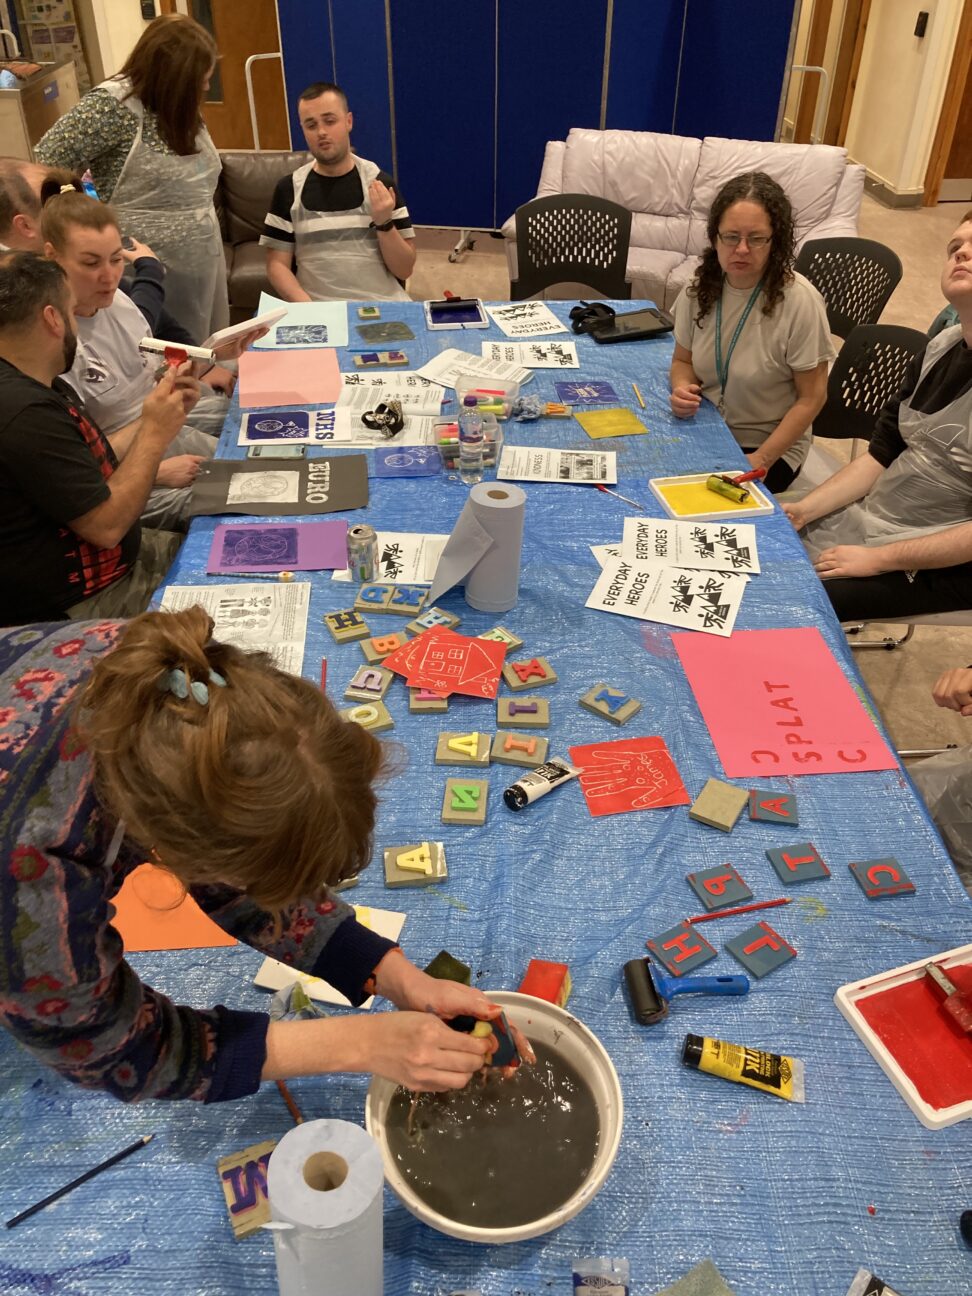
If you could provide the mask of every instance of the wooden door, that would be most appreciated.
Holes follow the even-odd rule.
[[[941,197],[962,201],[962,193],[941,192],[944,179],[966,180],[972,177],[972,148],[969,137],[971,115],[969,99],[972,94],[972,0],[965,0],[938,124],[925,177],[923,206],[934,206]]]
[[[163,13],[187,12],[214,36],[220,57],[203,110],[203,115],[217,148],[221,150],[254,148],[254,142],[245,76],[245,61],[252,55],[281,52],[275,0],[186,0],[179,5],[176,0],[161,0],[160,8]],[[290,138],[281,59],[274,58],[256,61],[252,66],[254,102],[261,149],[290,149]]]

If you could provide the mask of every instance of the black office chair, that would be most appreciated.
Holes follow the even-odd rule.
[[[624,280],[630,241],[631,212],[609,200],[585,194],[557,194],[533,200],[519,207],[515,213],[517,277],[510,285],[510,300],[524,300],[560,283],[583,284],[609,298],[631,299],[631,285]]]
[[[860,238],[845,237],[812,240],[805,243],[796,260],[795,269],[812,282],[824,298],[831,332],[845,340],[855,327],[876,324],[886,304],[902,276],[902,262],[892,250],[875,241]]]
[[[881,411],[900,390],[910,361],[927,343],[927,335],[917,330],[901,326],[873,324],[854,328],[848,335],[830,373],[826,403],[813,422],[813,436],[835,439],[869,439]]]

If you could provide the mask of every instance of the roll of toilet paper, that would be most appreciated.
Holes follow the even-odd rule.
[[[442,553],[430,591],[429,604],[433,603],[456,584],[465,584],[465,599],[474,609],[490,612],[506,612],[517,602],[526,497],[525,492],[518,486],[504,482],[482,482],[473,487]]]
[[[383,1169],[380,1152],[374,1139],[359,1126],[341,1120],[317,1120],[303,1123],[284,1134],[270,1158],[267,1178],[280,1296],[381,1296],[383,1285],[382,1222]]]

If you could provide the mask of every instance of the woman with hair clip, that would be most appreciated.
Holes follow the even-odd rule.
[[[5,785],[0,878],[0,1020],[37,1059],[80,1086],[103,1089],[127,1102],[150,1098],[224,1101],[255,1093],[261,1081],[329,1072],[373,1072],[417,1090],[461,1088],[492,1054],[493,1042],[450,1030],[442,1020],[465,1014],[488,1020],[501,1012],[479,990],[423,974],[396,946],[357,924],[353,910],[327,889],[364,869],[370,857],[382,747],[368,731],[343,719],[318,688],[275,667],[268,656],[212,641],[210,616],[196,606],[178,613],[146,613],[126,625],[106,622],[27,627],[0,633],[0,691],[10,701],[0,720],[0,780]],[[141,982],[124,958],[110,903],[127,875],[149,856],[175,876],[209,915],[232,935],[302,971],[325,978],[357,1005],[373,992],[390,1000],[401,1011],[272,1023],[264,1012],[182,1007]]]
[[[798,474],[811,445],[811,423],[826,401],[828,366],[834,355],[823,299],[809,281],[793,271],[794,241],[792,208],[782,188],[765,173],[756,171],[737,176],[724,185],[711,205],[706,225],[709,243],[693,279],[674,304],[676,346],[670,372],[672,412],[679,418],[690,418],[699,409],[703,396],[715,404],[753,467],[767,469],[766,486],[773,492],[785,491]]]
[[[166,268],[166,308],[199,343],[228,322],[226,276],[221,235],[212,199],[222,164],[200,114],[218,54],[212,36],[195,20],[179,14],[158,17],[146,27],[120,72],[94,89],[54,124],[35,148],[38,161],[81,173],[90,168],[97,192],[117,210],[123,232],[153,247]]]

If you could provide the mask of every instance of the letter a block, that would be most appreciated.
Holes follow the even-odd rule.
[[[497,698],[497,727],[502,728],[548,728],[550,724],[550,709],[549,702],[542,698]]]
[[[502,669],[503,677],[509,688],[516,692],[552,684],[557,681],[556,673],[545,658],[535,657],[528,660],[505,663]]]
[[[727,864],[688,874],[686,879],[707,911],[713,911],[724,907],[741,904],[752,898],[753,893],[732,865]]]
[[[903,866],[893,856],[876,860],[855,862],[848,864],[851,872],[869,900],[892,898],[899,895],[911,895],[916,892],[916,888]]]
[[[435,764],[440,765],[469,766],[484,767],[490,764],[490,735],[477,732],[463,733],[444,731],[439,734],[435,756]]]
[[[831,875],[829,870],[811,842],[778,849],[767,849],[766,855],[783,883],[787,886],[827,878]]]
[[[444,846],[441,842],[424,841],[413,845],[389,847],[383,851],[384,861],[385,885],[392,888],[426,886],[445,879],[448,875]]]
[[[797,802],[796,796],[765,789],[751,789],[749,795],[749,815],[751,820],[798,825]]]
[[[513,732],[502,732],[496,734],[491,751],[491,758],[493,762],[533,769],[545,762],[549,744],[546,738]]]
[[[609,721],[618,726],[622,726],[642,709],[641,702],[631,697],[622,690],[600,682],[579,699],[579,705],[588,711]]]
[[[693,804],[689,807],[689,814],[691,818],[727,833],[731,832],[749,798],[748,791],[710,777]]]
[[[323,620],[333,639],[339,643],[349,642],[367,638],[371,632],[363,618],[355,611],[348,609],[324,615]]]
[[[441,818],[443,823],[482,825],[486,818],[489,783],[484,780],[449,778],[446,782]]]
[[[354,603],[354,610],[360,612],[387,612],[390,603],[396,592],[396,586],[385,584],[365,584],[360,587]]]
[[[647,948],[672,976],[678,977],[692,971],[717,957],[717,950],[704,939],[689,922],[685,921],[647,941]]]
[[[797,951],[766,922],[760,922],[748,928],[738,936],[726,943],[725,949],[756,978],[762,978],[797,956]]]

